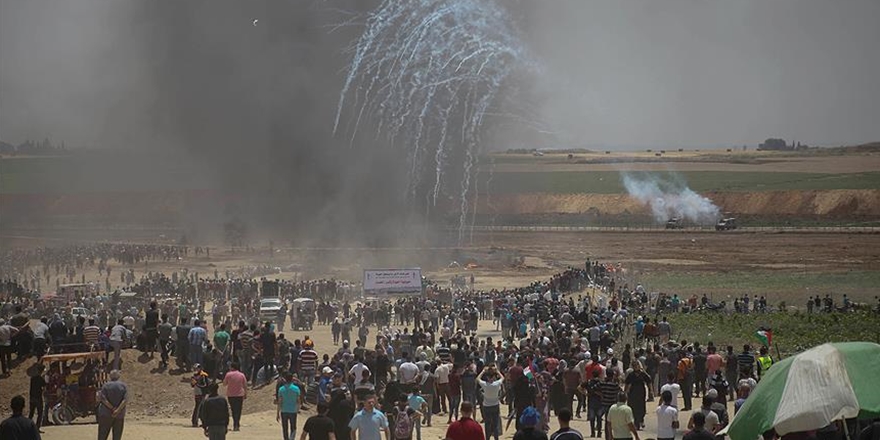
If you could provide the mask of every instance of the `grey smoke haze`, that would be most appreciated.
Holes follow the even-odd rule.
[[[347,50],[363,29],[352,25],[330,32],[326,25],[342,22],[353,12],[371,11],[379,1],[280,1],[0,0],[0,139],[15,143],[47,137],[73,145],[170,155],[195,164],[192,173],[211,182],[214,189],[242,194],[234,205],[194,213],[194,220],[248,212],[259,225],[314,237],[349,235],[375,240],[398,236],[408,216],[398,195],[405,182],[405,158],[381,141],[361,137],[357,149],[331,135],[334,113],[351,55]],[[733,2],[560,0],[552,2],[518,0],[506,2],[529,47],[542,64],[541,77],[523,87],[536,89],[539,98],[530,115],[553,134],[524,138],[502,129],[486,147],[498,149],[529,146],[681,146],[755,143],[773,135],[818,144],[855,143],[880,139],[876,75],[879,70],[880,2],[873,0],[824,1],[820,0],[746,0]]]
[[[700,224],[713,223],[720,215],[720,209],[709,199],[694,192],[682,181],[667,179],[657,175],[649,174],[636,177],[627,173],[621,173],[621,179],[629,195],[650,207],[654,219],[658,222],[664,222],[671,218],[676,217]]]

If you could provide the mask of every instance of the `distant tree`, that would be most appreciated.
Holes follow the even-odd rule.
[[[763,143],[759,145],[759,149],[764,150],[789,150],[793,148],[788,146],[787,146],[784,139],[774,138],[768,138]]]

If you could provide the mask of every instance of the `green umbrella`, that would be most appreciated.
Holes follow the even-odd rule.
[[[863,418],[880,417],[880,345],[867,342],[849,342],[824,344],[774,364],[765,374],[728,427],[727,432],[732,440],[754,440],[764,432],[772,428],[781,436],[789,433],[819,429],[841,418]]]

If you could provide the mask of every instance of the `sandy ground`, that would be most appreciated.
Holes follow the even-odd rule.
[[[189,417],[171,417],[149,416],[139,409],[127,415],[123,438],[133,440],[176,439],[203,439],[202,430],[190,428]],[[271,405],[271,388],[254,390],[245,402],[241,432],[230,432],[228,438],[233,439],[277,439],[281,437],[281,426],[275,419],[275,412]],[[69,426],[49,426],[44,428],[43,439],[54,440],[93,440],[97,434],[97,425],[93,423],[83,423]],[[336,348],[332,344],[332,337],[328,326],[317,326],[313,332],[284,332],[287,338],[299,338],[308,333],[316,342],[316,347],[321,354]],[[444,439],[446,425],[446,415],[434,416],[432,427],[423,427],[422,438],[428,440]],[[133,395],[145,394],[144,385],[154,386],[158,377],[140,378],[126,377],[132,373],[123,372],[123,378]],[[653,414],[657,401],[648,403],[647,427],[640,435],[644,438],[656,438],[656,418]],[[498,336],[491,321],[480,321],[479,337]],[[583,418],[572,421],[572,426],[588,436],[590,432],[585,413]],[[187,386],[169,377],[165,385],[180,392],[187,392]],[[298,427],[302,427],[307,417],[314,414],[312,408],[299,416]],[[690,412],[682,414],[681,420],[682,426],[686,425]],[[512,438],[514,432],[512,424],[510,430],[504,432],[504,438]],[[551,422],[551,430],[559,429],[555,417]],[[506,408],[502,408],[502,414],[506,416]],[[221,395],[226,391],[221,386]]]

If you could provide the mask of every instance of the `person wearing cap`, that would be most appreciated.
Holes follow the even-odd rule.
[[[300,377],[301,377],[304,383],[305,389],[309,389],[312,383],[314,383],[319,359],[318,354],[314,349],[314,341],[310,339],[305,339],[302,343],[302,348],[298,355]]]
[[[329,403],[331,396],[331,387],[333,374],[334,372],[332,368],[328,366],[324,366],[321,371],[321,378],[318,384],[318,389],[317,391],[318,395],[317,399],[318,403],[325,402]]]
[[[210,440],[225,440],[228,430],[230,415],[230,411],[228,402],[225,397],[218,395],[219,386],[215,383],[212,383],[207,386],[207,396],[202,403],[199,410],[199,415],[205,435]]]
[[[541,418],[537,410],[534,407],[530,406],[525,409],[520,417],[519,422],[520,427],[514,435],[514,440],[548,440],[547,433],[537,428]]]

